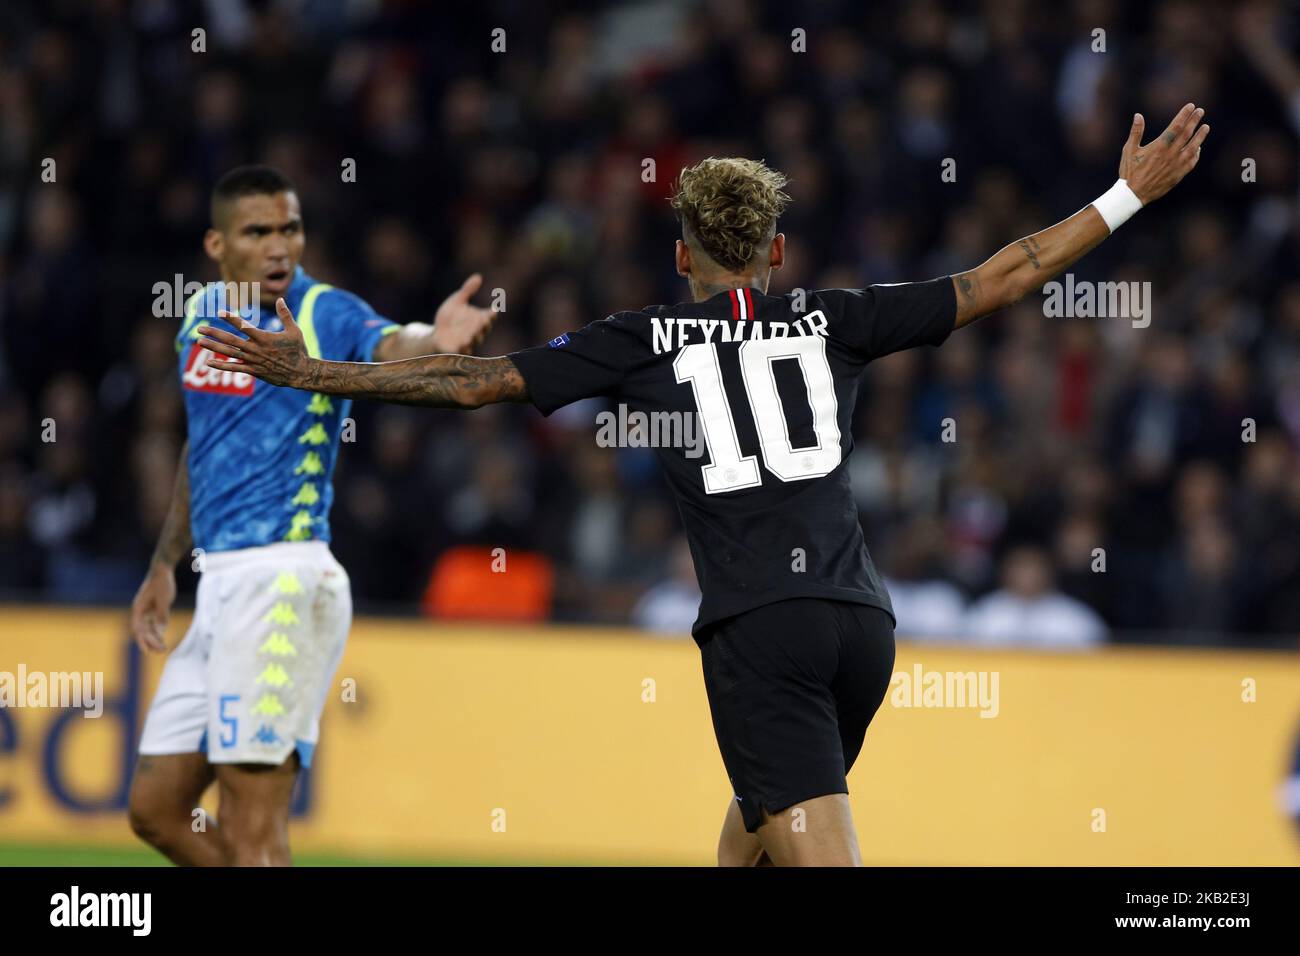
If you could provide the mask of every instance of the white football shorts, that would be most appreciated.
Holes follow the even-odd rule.
[[[353,614],[349,578],[323,541],[281,543],[205,555],[197,592],[195,615],[187,634],[170,654],[145,722],[139,749],[142,756],[205,752],[211,763],[281,764],[296,750],[303,767],[309,766],[319,737],[319,721],[344,650]]]

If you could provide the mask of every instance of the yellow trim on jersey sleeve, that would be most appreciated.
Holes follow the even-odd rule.
[[[177,353],[182,351],[181,340],[187,337],[199,339],[196,329],[196,324],[199,301],[206,290],[206,286],[189,298],[185,307],[185,313],[180,333],[175,344]]]
[[[318,359],[322,357],[318,338],[314,325],[314,311],[317,298],[323,293],[332,289],[331,285],[324,283],[318,283],[311,286],[305,294],[299,309],[299,313],[295,320],[302,333],[305,346],[310,357]]]

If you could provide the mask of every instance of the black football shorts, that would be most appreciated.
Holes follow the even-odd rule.
[[[895,657],[893,622],[886,611],[872,606],[824,599],[792,598],[756,608],[706,626],[696,637],[702,653],[704,678],[717,740],[747,831],[754,832],[762,822],[762,810],[772,814],[817,796],[848,792],[846,775],[860,752],[867,728],[887,692]]]

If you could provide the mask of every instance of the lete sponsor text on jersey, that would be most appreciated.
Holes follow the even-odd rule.
[[[242,372],[234,372],[212,368],[208,363],[214,353],[197,343],[193,343],[182,378],[184,388],[191,390],[218,394],[247,396],[253,394],[256,380],[252,375]]]

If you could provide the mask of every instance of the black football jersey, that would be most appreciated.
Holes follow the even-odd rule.
[[[955,325],[956,301],[950,277],[923,282],[875,285],[859,290],[835,289],[778,297],[743,288],[720,293],[705,301],[617,313],[545,344],[509,355],[527,383],[533,404],[546,416],[575,400],[603,395],[620,404],[617,420],[625,433],[640,428],[655,449],[678,503],[703,597],[693,630],[749,609],[791,597],[828,598],[874,605],[893,615],[890,600],[865,546],[846,466],[853,444],[851,424],[862,369],[871,359],[918,345],[942,343]]]

